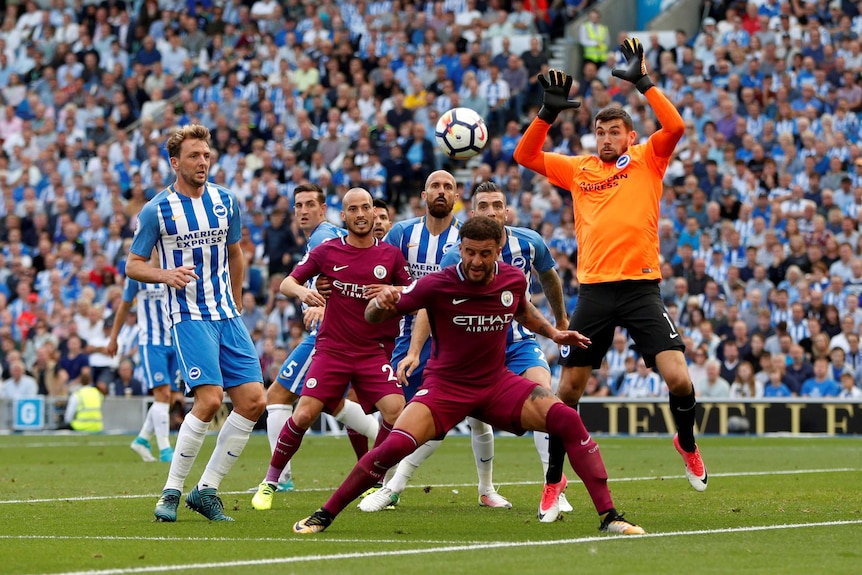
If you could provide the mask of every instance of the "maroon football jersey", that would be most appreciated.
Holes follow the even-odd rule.
[[[369,345],[376,349],[381,346],[384,326],[368,324],[363,317],[368,301],[364,295],[365,285],[375,284],[408,285],[411,281],[408,264],[398,248],[375,240],[375,245],[368,248],[357,248],[347,243],[345,238],[336,238],[321,244],[310,251],[289,275],[301,284],[319,274],[327,275],[331,284],[331,294],[327,303],[327,309],[318,331],[315,347],[336,352],[357,354],[368,353]]]
[[[423,308],[427,309],[431,327],[432,351],[425,370],[426,378],[432,375],[450,381],[460,381],[467,385],[486,385],[494,382],[505,367],[505,359],[507,331],[513,318],[524,310],[527,285],[525,275],[519,268],[497,261],[496,276],[489,285],[481,285],[471,282],[463,274],[459,264],[425,276],[404,290],[397,306],[399,313],[408,313]]]

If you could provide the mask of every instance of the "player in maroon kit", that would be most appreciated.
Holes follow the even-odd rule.
[[[387,335],[379,326],[370,326],[364,319],[367,300],[386,284],[401,286],[411,283],[408,265],[399,249],[379,241],[372,233],[374,214],[371,194],[363,189],[354,187],[344,196],[342,215],[348,230],[348,237],[336,238],[323,243],[310,251],[282,283],[280,291],[289,297],[296,297],[309,306],[326,305],[327,309],[318,331],[314,354],[297,407],[282,429],[264,482],[271,489],[260,489],[253,500],[254,509],[267,509],[271,507],[274,487],[283,468],[299,448],[304,434],[324,409],[335,413],[350,383],[353,387],[361,406],[367,413],[376,405],[383,419],[376,441],[377,445],[387,436],[404,406],[404,396],[390,363],[383,343]],[[319,293],[304,286],[304,282],[319,274],[326,274],[331,284],[331,292],[328,301]]]
[[[513,318],[532,331],[552,339],[558,344],[586,347],[591,341],[576,331],[560,331],[554,328],[528,300],[526,278],[520,269],[498,261],[503,237],[501,226],[492,218],[477,216],[461,226],[460,264],[426,276],[402,291],[389,287],[382,289],[366,308],[365,319],[376,325],[398,314],[406,314],[422,308],[427,310],[432,331],[432,351],[425,370],[423,384],[396,422],[389,436],[362,458],[335,493],[318,511],[294,525],[294,532],[306,534],[322,532],[349,503],[380,479],[388,469],[429,439],[442,435],[469,415],[486,422],[499,429],[521,434],[528,430],[547,432],[561,437],[572,466],[585,485],[600,516],[600,531],[625,534],[644,534],[642,528],[628,521],[615,509],[607,484],[607,475],[597,444],[593,441],[576,411],[562,403],[551,391],[505,369],[506,334]]]

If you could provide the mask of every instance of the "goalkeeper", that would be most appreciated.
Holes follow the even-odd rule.
[[[658,225],[662,178],[685,127],[679,112],[650,79],[645,64],[643,47],[635,37],[620,45],[627,62],[612,74],[635,85],[650,105],[662,127],[640,145],[630,116],[618,106],[600,110],[594,120],[597,155],[567,156],[541,151],[549,129],[560,112],[579,107],[580,102],[568,100],[573,78],[560,71],[550,70],[549,78],[540,75],[538,79],[544,88],[543,105],[515,150],[514,159],[522,166],[546,176],[552,184],[570,190],[573,201],[576,237],[579,248],[577,277],[580,284],[579,298],[569,325],[593,340],[587,349],[561,347],[562,373],[557,395],[568,405],[577,405],[592,370],[599,368],[618,325],[628,330],[648,366],[657,368],[668,385],[670,409],[676,429],[673,442],[684,461],[687,479],[696,491],[705,491],[708,476],[694,439],[695,395],[683,353],[685,347],[677,327],[666,311],[659,292],[660,270]],[[553,514],[554,491],[564,489],[562,448],[552,440],[550,466],[546,480],[549,508],[545,514]]]

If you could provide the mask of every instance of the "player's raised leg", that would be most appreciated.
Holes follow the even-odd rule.
[[[569,457],[570,463],[587,490],[599,515],[601,531],[623,534],[644,534],[643,528],[625,519],[615,508],[607,483],[608,476],[596,442],[590,436],[577,412],[560,401],[548,390],[536,385],[524,403],[521,418],[524,429],[538,429],[560,438]]]
[[[380,480],[388,469],[404,459],[421,444],[437,434],[431,412],[424,404],[414,402],[407,405],[393,425],[393,429],[384,440],[361,458],[341,485],[324,505],[310,516],[297,522],[293,527],[294,533],[309,534],[321,532],[329,526],[337,515],[362,493]]]

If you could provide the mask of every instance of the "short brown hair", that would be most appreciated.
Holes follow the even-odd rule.
[[[312,192],[317,194],[316,198],[318,202],[322,205],[326,203],[326,195],[322,187],[317,184],[313,183],[304,183],[297,186],[294,190],[294,198],[298,193],[307,192]]]
[[[182,144],[185,140],[190,139],[202,140],[209,144],[211,137],[209,129],[203,125],[193,124],[187,124],[176,131],[167,139],[166,146],[170,158],[179,157]]]
[[[600,122],[607,122],[619,119],[623,121],[627,131],[633,130],[633,122],[631,117],[624,109],[617,107],[608,107],[601,110],[595,117],[594,126],[595,126]]]
[[[502,239],[503,229],[494,219],[484,216],[474,216],[462,225],[460,229],[460,235],[462,239],[469,239],[477,241],[494,240],[499,244]]]

